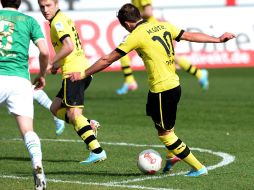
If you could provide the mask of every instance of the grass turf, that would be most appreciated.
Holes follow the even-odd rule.
[[[79,165],[79,161],[85,159],[88,155],[86,147],[79,139],[71,125],[67,125],[63,135],[55,137],[55,128],[52,116],[46,109],[35,103],[35,117],[34,121],[35,129],[42,140],[44,167],[48,180],[48,189],[60,190],[69,189],[92,189],[96,190],[119,189],[140,189],[144,187],[148,189],[186,189],[190,190],[205,189],[254,189],[253,181],[254,177],[253,169],[254,165],[253,141],[254,127],[254,71],[252,67],[243,69],[209,69],[210,87],[209,91],[202,91],[195,78],[182,71],[178,71],[181,80],[182,90],[182,96],[179,104],[176,125],[176,134],[190,147],[205,149],[215,152],[222,152],[235,156],[235,161],[230,164],[210,171],[208,176],[196,178],[189,178],[182,176],[163,176],[160,172],[153,176],[147,176],[140,173],[136,165],[137,156],[143,149],[152,148],[160,152],[164,159],[165,153],[164,148],[157,148],[148,145],[161,145],[154,128],[151,119],[145,116],[146,95],[148,90],[145,72],[134,72],[140,88],[136,91],[120,96],[114,91],[121,86],[122,78],[122,73],[118,72],[111,73],[107,72],[96,74],[92,83],[87,92],[85,100],[85,109],[84,113],[87,117],[96,119],[101,123],[102,127],[99,132],[99,140],[107,152],[109,158],[104,162],[87,166]],[[0,110],[0,143],[0,189],[32,189],[33,181],[29,156],[20,137],[14,118],[8,115],[6,108],[2,106]],[[213,154],[193,149],[193,153],[206,165],[214,165],[220,162],[222,158]],[[45,90],[52,99],[56,94],[61,82],[60,76],[48,76]],[[148,177],[159,177],[155,179],[126,183],[118,187],[115,182],[138,179]],[[188,164],[181,162],[174,167],[173,173],[189,170]],[[118,146],[120,142],[149,146],[146,147],[138,146]],[[74,140],[71,142],[53,141],[58,139]]]

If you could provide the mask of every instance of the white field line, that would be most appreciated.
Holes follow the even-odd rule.
[[[234,162],[235,158],[235,157],[229,154],[221,152],[214,152],[210,150],[198,148],[191,148],[191,150],[207,153],[209,153],[218,156],[222,158],[222,161],[215,165],[207,166],[206,166],[208,170],[214,170],[214,169],[228,165],[233,162]],[[133,180],[128,180],[117,182],[112,182],[110,183],[119,184],[125,184],[130,183],[143,181],[148,180],[152,180],[165,178],[171,176],[183,175],[187,173],[189,171],[182,171],[182,172],[167,174],[168,175],[153,176],[149,176],[141,178],[131,179]],[[156,147],[159,145],[155,145]],[[151,147],[153,146],[152,144]]]
[[[48,179],[47,177],[47,182],[58,183],[70,184],[87,185],[103,186],[110,187],[128,188],[133,189],[137,189],[154,190],[178,190],[176,189],[163,188],[151,187],[147,187],[136,185],[120,185],[108,183],[94,183],[90,182],[72,181],[67,181],[55,179]],[[23,180],[30,180],[30,178],[26,177],[22,177],[7,175],[0,175],[0,178],[10,179]]]
[[[48,179],[47,181],[58,183],[69,183],[73,184],[90,185],[106,186],[111,187],[117,187],[128,188],[137,189],[158,190],[165,190],[162,188],[156,188],[148,187],[133,185],[123,185],[125,184],[143,181],[148,180],[153,180],[165,178],[171,176],[182,175],[186,173],[188,171],[181,171],[183,172],[169,174],[167,175],[153,176],[149,176],[141,178],[137,178],[129,180],[119,181],[111,181],[107,183],[89,183],[78,181],[66,181],[54,179]],[[235,158],[235,157],[229,154],[222,152],[214,152],[210,150],[206,149],[196,148],[191,148],[191,150],[207,153],[212,154],[216,156],[222,157],[222,161],[215,165],[207,166],[208,171],[209,170],[214,170],[214,169],[228,165],[233,162],[234,162]],[[164,146],[162,145],[147,145],[128,143],[120,142],[122,143],[110,142],[100,142],[101,144],[119,146],[141,147],[149,147],[160,148],[164,148]],[[82,143],[84,142],[80,140],[62,139],[41,139],[41,141],[58,142],[67,142]],[[0,176],[2,178],[8,178],[23,179],[27,179],[29,178],[25,178],[13,176]],[[13,141],[22,141],[22,139],[18,138],[14,138],[16,139],[2,139],[0,140]],[[169,190],[168,187],[167,190]]]

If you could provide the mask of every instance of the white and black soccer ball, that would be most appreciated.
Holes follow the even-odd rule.
[[[140,171],[146,174],[154,174],[160,170],[162,165],[162,159],[159,153],[156,151],[152,149],[148,149],[141,152],[138,157],[137,164],[138,167]]]

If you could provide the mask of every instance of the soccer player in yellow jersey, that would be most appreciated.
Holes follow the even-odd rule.
[[[122,57],[120,60],[122,70],[124,74],[124,83],[122,87],[115,92],[120,95],[125,94],[129,91],[136,90],[138,86],[134,76],[130,64],[131,66],[131,61],[129,55]],[[197,78],[202,89],[207,90],[208,90],[209,86],[208,75],[208,71],[205,69],[199,69],[191,64],[189,62],[187,59],[181,56],[182,57],[176,57],[175,60],[178,65],[187,72],[193,75]],[[154,17],[153,13],[152,0],[131,0],[132,4],[136,6],[139,10],[143,19],[145,19],[149,22],[160,22]]]
[[[135,50],[142,59],[144,63],[148,75],[149,91],[147,101],[147,115],[151,117],[158,132],[159,139],[163,142],[168,152],[167,155],[170,159],[166,161],[165,171],[169,171],[173,164],[176,157],[181,159],[192,167],[191,171],[185,175],[190,176],[198,176],[208,174],[207,168],[198,161],[184,142],[178,138],[174,132],[174,128],[176,117],[177,107],[181,94],[181,89],[178,75],[176,73],[173,42],[183,40],[194,42],[213,43],[220,43],[225,42],[235,37],[235,35],[230,33],[225,33],[219,37],[213,37],[203,33],[186,32],[167,22],[150,23],[143,20],[138,9],[132,4],[125,4],[119,11],[117,16],[122,26],[130,33],[126,39],[114,50],[109,54],[102,57],[83,73],[74,72],[66,74],[68,75],[72,81],[80,80],[104,69],[133,50]]]
[[[50,23],[50,31],[51,41],[56,53],[56,54],[53,58],[51,65],[51,73],[55,75],[60,67],[62,72],[62,86],[52,103],[50,108],[53,114],[59,118],[69,123],[73,124],[75,130],[88,147],[91,152],[88,158],[80,163],[83,164],[95,163],[106,159],[106,154],[100,145],[92,128],[88,119],[82,115],[84,104],[84,93],[93,78],[90,76],[80,81],[72,82],[69,78],[65,77],[65,73],[70,72],[84,72],[88,67],[88,62],[86,58],[73,21],[67,16],[59,10],[58,0],[38,0],[41,11],[43,15]]]

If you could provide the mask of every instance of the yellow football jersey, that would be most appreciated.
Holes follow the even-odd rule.
[[[174,54],[174,48],[173,46],[174,40],[179,41],[181,36],[184,31],[167,22],[161,22],[153,23],[142,21],[138,25],[116,49],[118,51],[124,55],[128,53],[133,50],[136,50],[138,54],[142,59],[144,63],[148,76],[149,87],[152,92],[157,93],[177,87],[180,84],[178,75],[176,73]]]
[[[67,16],[60,11],[58,11],[56,15],[53,19],[50,24],[50,31],[51,41],[56,53],[59,52],[62,47],[62,42],[65,37],[70,37],[74,45],[74,49],[73,52],[66,57],[62,60],[61,60],[60,64],[62,72],[64,78],[65,73],[70,72],[82,72],[89,67],[88,61],[85,56],[78,34],[76,30],[74,22]]]

